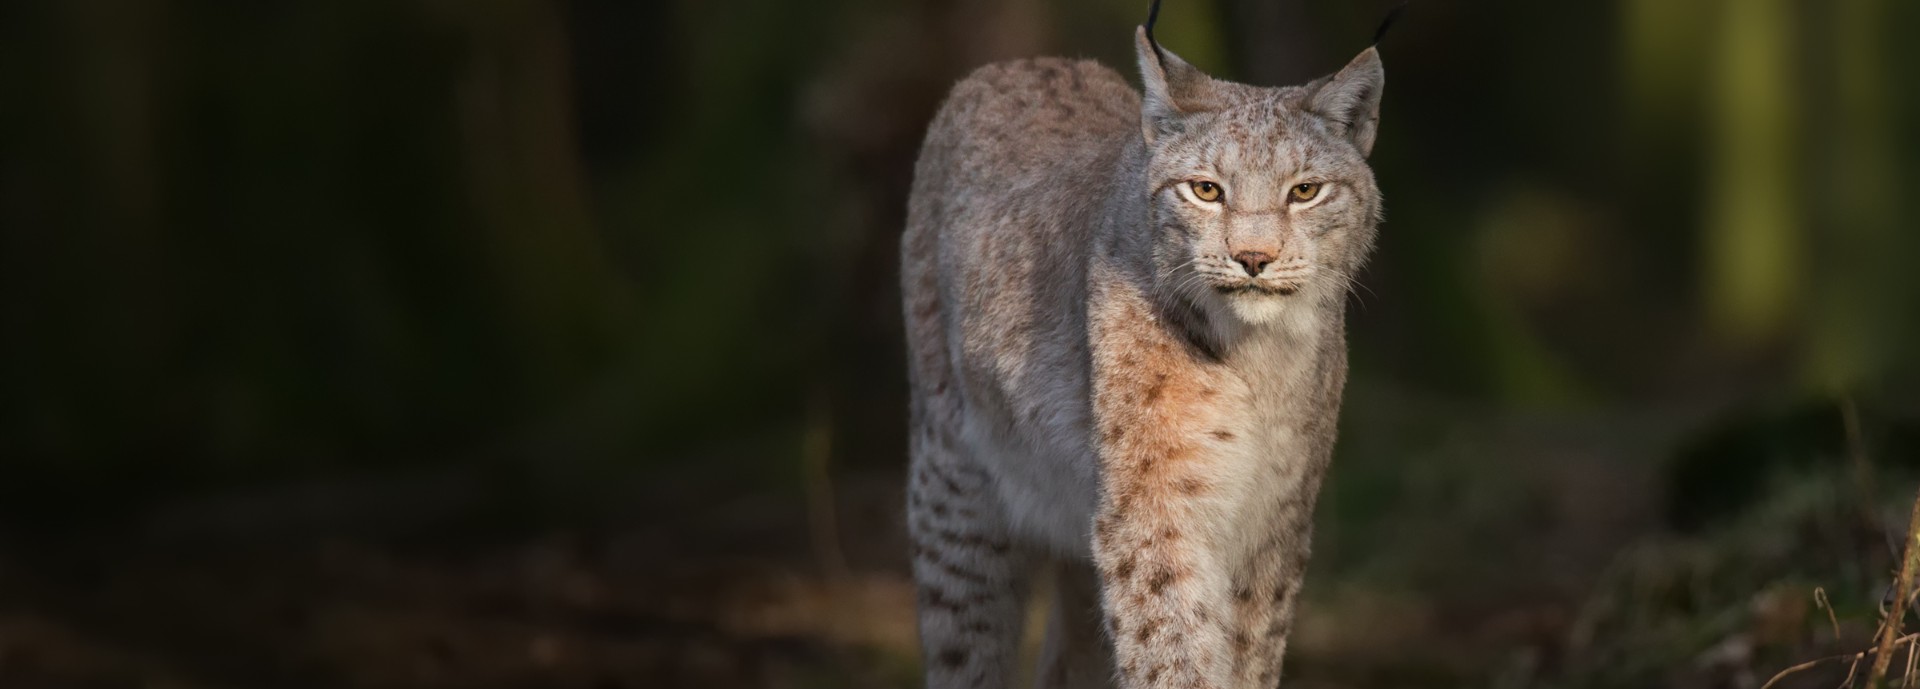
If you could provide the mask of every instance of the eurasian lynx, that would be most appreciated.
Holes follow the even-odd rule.
[[[1135,38],[1144,98],[1115,71],[1089,61],[1034,59],[983,66],[956,86],[932,123],[915,170],[902,264],[912,388],[909,522],[929,688],[1011,686],[1030,579],[1049,560],[1057,580],[1039,678],[1042,686],[1275,687],[1309,550],[1313,505],[1332,447],[1346,367],[1345,294],[1371,248],[1382,210],[1367,156],[1374,141],[1385,72],[1372,47],[1337,73],[1299,87],[1261,88],[1213,79],[1157,45],[1151,17]]]

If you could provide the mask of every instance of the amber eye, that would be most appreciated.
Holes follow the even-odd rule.
[[[1195,181],[1190,183],[1191,189],[1196,198],[1207,203],[1217,202],[1223,197],[1223,191],[1219,185],[1209,181]]]
[[[1294,186],[1290,191],[1290,200],[1295,203],[1304,203],[1314,200],[1320,194],[1322,185],[1319,183],[1304,183]]]

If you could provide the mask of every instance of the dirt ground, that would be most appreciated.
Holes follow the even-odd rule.
[[[474,515],[479,493],[459,480],[340,486],[178,500],[112,523],[55,531],[15,528],[0,546],[0,687],[332,688],[912,687],[920,683],[896,475],[876,474],[836,480],[833,538],[825,538],[803,495],[655,485],[622,511],[559,525]],[[1370,529],[1341,524],[1326,528],[1289,664],[1289,687],[1590,686],[1755,687],[1788,661],[1864,644],[1869,630],[1858,613],[1829,627],[1824,611],[1809,604],[1821,575],[1784,575],[1715,550],[1648,546],[1647,524],[1620,516],[1647,511],[1643,500],[1549,498],[1528,522],[1477,511],[1469,485],[1435,499],[1463,506],[1442,520],[1450,538],[1401,523]],[[1883,535],[1838,532],[1816,523],[1807,537],[1843,554]],[[1592,492],[1596,479],[1575,472],[1542,483],[1570,493]],[[1436,565],[1432,549],[1473,548],[1473,542],[1506,544]],[[1844,663],[1782,686],[1835,686]],[[1661,604],[1677,590],[1701,587],[1741,588]],[[1321,513],[1336,516],[1354,499],[1335,489]],[[1767,573],[1727,585],[1727,570]],[[1632,574],[1635,550],[1655,567]],[[1815,555],[1791,541],[1782,556]],[[1427,497],[1399,494],[1416,507]]]

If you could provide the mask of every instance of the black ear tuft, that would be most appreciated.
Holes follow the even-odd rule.
[[[1155,53],[1157,58],[1160,56],[1161,51],[1160,47],[1154,37],[1153,32],[1161,6],[1161,0],[1153,0],[1150,10],[1149,16],[1145,25],[1145,34],[1148,41]]]
[[[1378,27],[1373,38],[1373,45],[1378,45],[1384,38],[1391,28],[1398,20],[1408,4],[1408,0],[1404,0],[1391,9]],[[1157,11],[1158,0],[1156,0],[1156,9]]]

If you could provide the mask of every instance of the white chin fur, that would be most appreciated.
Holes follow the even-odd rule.
[[[1226,301],[1230,311],[1241,321],[1249,325],[1276,328],[1295,336],[1309,335],[1318,328],[1320,319],[1312,300],[1314,295],[1311,287],[1291,296],[1271,295],[1251,292],[1227,295]]]
[[[1226,300],[1231,311],[1242,321],[1249,324],[1266,324],[1280,319],[1289,307],[1286,297],[1249,292],[1228,295]]]

